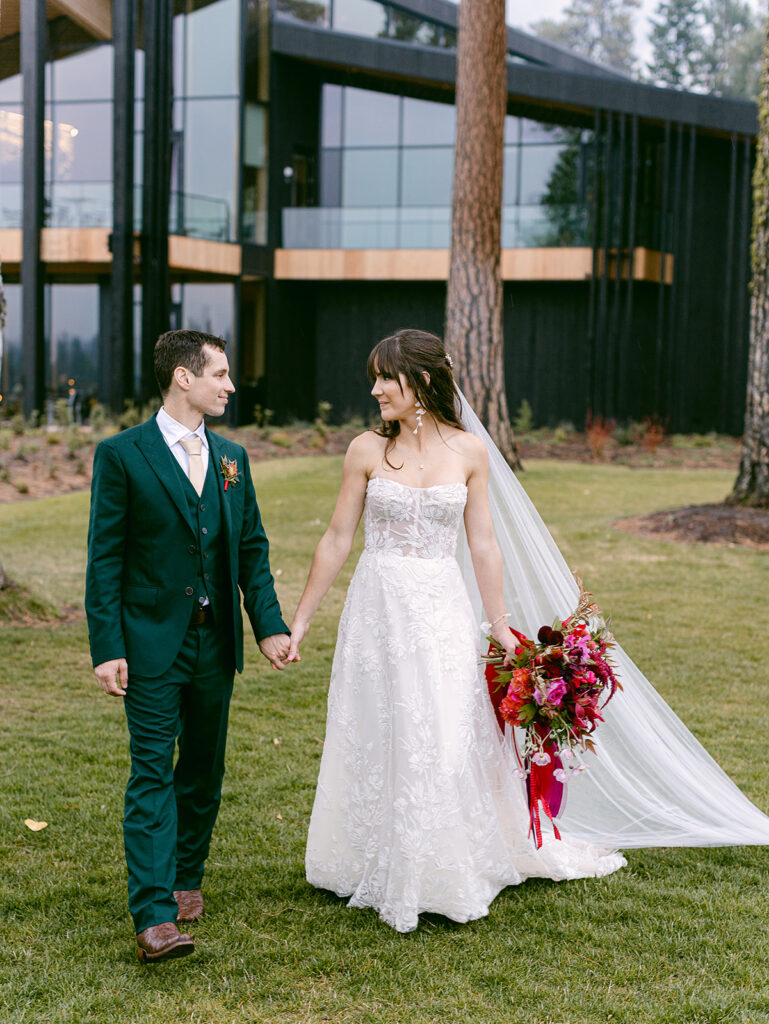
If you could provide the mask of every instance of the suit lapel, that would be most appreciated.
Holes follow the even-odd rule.
[[[228,545],[231,537],[233,528],[230,495],[223,490],[223,483],[220,472],[220,459],[227,454],[225,449],[226,441],[206,429],[206,433],[209,444],[209,451],[212,464],[209,469],[215,474],[215,485],[219,493],[220,503],[224,513],[225,533]]]
[[[188,502],[184,493],[182,483],[174,465],[174,457],[164,440],[154,416],[142,425],[141,435],[136,443],[152,470],[192,532],[195,533]]]

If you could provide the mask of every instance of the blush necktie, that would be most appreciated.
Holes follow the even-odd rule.
[[[203,489],[205,476],[201,454],[202,444],[202,439],[197,435],[190,437],[181,439],[180,442],[187,452],[189,457],[189,480],[199,497]]]

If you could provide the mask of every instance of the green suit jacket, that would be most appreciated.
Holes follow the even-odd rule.
[[[176,659],[190,622],[199,567],[195,529],[184,490],[171,453],[153,417],[145,423],[101,442],[96,449],[92,485],[85,601],[93,666],[125,656],[129,672],[153,679],[163,674]],[[231,588],[234,657],[238,672],[243,669],[243,628],[239,588],[257,640],[288,630],[282,618],[269,565],[268,542],[262,526],[245,448],[207,430],[212,471],[217,473],[224,513],[224,532]],[[236,461],[241,480],[224,489],[219,467],[221,456]]]

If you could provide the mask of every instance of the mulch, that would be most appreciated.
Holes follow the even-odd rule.
[[[0,425],[0,503],[48,497],[89,488],[95,443],[87,429],[27,433],[16,437],[7,426]],[[642,444],[620,445],[612,439],[603,445],[598,459],[584,433],[571,433],[557,438],[553,432],[542,431],[520,438],[519,451],[523,464],[541,459],[599,464],[625,465],[632,469],[723,469],[738,472],[740,441],[732,438],[696,439],[696,444],[677,446],[669,437],[653,448]],[[683,542],[749,546],[758,549],[769,549],[769,510],[730,507],[725,505],[707,505],[660,511],[615,523],[618,528],[638,535]],[[246,447],[252,463],[279,458],[315,455],[343,454],[360,427],[306,427],[249,428],[226,429],[227,436]]]

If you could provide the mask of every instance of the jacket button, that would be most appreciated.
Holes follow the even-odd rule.
[[[206,535],[208,533],[208,529],[205,527],[203,527],[201,531],[202,533],[202,534]]]
[[[200,511],[203,512],[207,509],[206,508],[205,504],[201,504],[200,507]]]
[[[192,596],[194,592],[194,591],[193,587],[189,586],[185,589],[185,595],[188,596]]]
[[[191,544],[188,548],[189,553],[194,555],[197,551],[197,549],[195,545]]]
[[[199,603],[201,606],[203,605],[205,601],[205,597],[204,596],[200,596],[198,599]]]

